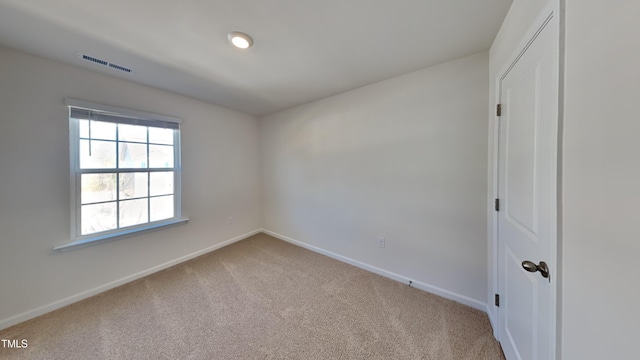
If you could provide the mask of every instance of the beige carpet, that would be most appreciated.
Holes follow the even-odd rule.
[[[284,242],[262,233],[214,252],[0,332],[0,339],[28,339],[28,348],[22,349],[0,349],[0,359],[326,359],[503,359],[499,345],[493,338],[486,314],[451,301],[424,292]]]

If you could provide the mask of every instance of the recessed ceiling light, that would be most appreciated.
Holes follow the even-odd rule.
[[[253,40],[250,36],[246,34],[241,32],[233,31],[228,34],[228,38],[231,43],[235,46],[241,49],[246,49],[252,46],[253,44]]]

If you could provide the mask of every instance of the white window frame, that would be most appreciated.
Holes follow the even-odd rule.
[[[64,104],[69,107],[70,113],[72,108],[92,110],[98,112],[115,114],[129,119],[133,119],[141,125],[161,122],[178,124],[178,129],[174,133],[174,166],[172,170],[174,174],[174,217],[167,219],[85,235],[81,235],[81,220],[80,216],[81,202],[81,189],[80,178],[84,170],[80,171],[79,158],[79,149],[80,137],[78,121],[69,116],[70,175],[71,213],[71,241],[53,248],[62,251],[95,244],[100,241],[113,240],[121,237],[155,229],[187,222],[187,218],[182,217],[181,200],[181,159],[180,126],[183,122],[180,118],[94,103],[75,99],[66,99]]]

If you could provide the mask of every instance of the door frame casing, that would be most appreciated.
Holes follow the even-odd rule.
[[[494,107],[499,103],[501,96],[501,82],[527,49],[545,25],[553,27],[555,41],[554,50],[554,64],[556,70],[554,82],[556,86],[557,96],[557,102],[556,115],[557,119],[556,178],[554,182],[556,186],[556,214],[554,218],[555,238],[551,240],[551,258],[548,262],[555,280],[551,284],[552,302],[551,324],[555,324],[551,338],[552,353],[556,353],[556,359],[560,359],[561,331],[560,305],[561,275],[560,247],[561,237],[561,197],[562,111],[562,74],[561,57],[563,14],[561,10],[561,0],[549,0],[521,38],[514,50],[492,80],[494,84]],[[494,199],[498,198],[499,182],[499,166],[500,118],[493,107],[492,112],[492,134],[491,154],[493,161],[493,166],[489,169],[492,175],[491,192],[489,199],[491,235],[489,239],[489,245],[492,260],[489,264],[490,271],[489,275],[492,280],[493,286],[490,290],[489,306],[493,306],[493,294],[500,294],[499,283],[499,256],[500,240],[498,236],[498,212],[494,210]],[[492,318],[492,311],[488,311],[493,328],[495,338],[500,340],[502,311],[498,306],[495,312],[496,317]],[[553,22],[546,24],[551,16],[555,18]]]

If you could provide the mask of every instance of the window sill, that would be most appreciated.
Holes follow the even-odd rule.
[[[182,218],[178,219],[171,219],[171,220],[128,229],[124,229],[120,231],[112,233],[100,235],[84,237],[55,247],[52,249],[64,252],[74,250],[85,247],[126,237],[140,234],[166,227],[182,224],[188,222],[189,218]]]

